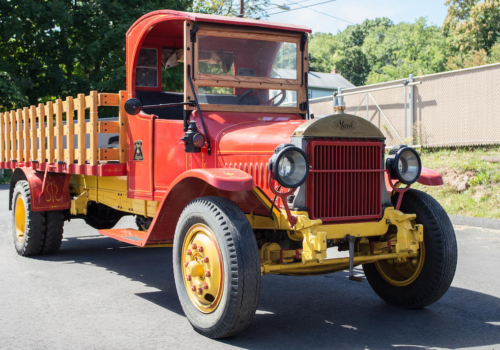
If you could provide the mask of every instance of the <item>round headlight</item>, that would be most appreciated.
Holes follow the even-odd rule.
[[[412,148],[408,147],[404,147],[399,149],[393,158],[388,158],[388,167],[391,171],[391,177],[396,178],[401,182],[405,184],[411,184],[417,181],[420,175],[422,167],[420,158],[417,152]]]
[[[303,150],[293,145],[288,144],[278,146],[273,156],[270,161],[270,168],[277,182],[284,187],[289,188],[294,188],[298,187],[304,183],[309,173],[309,162],[307,156]]]

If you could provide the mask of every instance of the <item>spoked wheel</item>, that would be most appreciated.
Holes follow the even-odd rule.
[[[420,253],[418,257],[401,264],[395,262],[383,261],[363,265],[365,276],[375,292],[386,302],[392,305],[404,308],[421,308],[429,305],[440,299],[446,292],[450,286],[454,277],[457,261],[457,246],[455,232],[448,215],[437,201],[427,194],[417,190],[411,189],[404,194],[401,207],[402,213],[416,214],[416,223],[423,225],[424,235],[424,241],[420,246]]]
[[[173,252],[173,262],[176,287],[180,302],[185,314],[195,330],[201,334],[211,338],[223,338],[235,335],[247,328],[253,318],[257,307],[260,289],[260,263],[257,246],[253,231],[244,214],[235,203],[227,199],[218,197],[205,197],[193,200],[184,210],[179,219],[176,229]]]

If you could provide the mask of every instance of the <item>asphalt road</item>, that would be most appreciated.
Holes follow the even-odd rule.
[[[180,306],[173,281],[171,248],[138,249],[99,235],[80,220],[73,220],[65,226],[65,239],[57,255],[26,259],[17,255],[13,246],[11,232],[11,212],[7,211],[8,191],[3,185],[0,190],[0,349],[195,349],[202,350],[218,348],[275,349],[391,349],[500,348],[500,231],[456,226],[459,248],[459,261],[456,277],[448,293],[437,303],[423,310],[402,310],[388,306],[377,297],[368,284],[348,281],[346,272],[316,277],[263,276],[261,296],[257,314],[248,330],[240,336],[220,341],[206,339],[193,331]],[[132,225],[132,220],[120,223],[124,227]]]

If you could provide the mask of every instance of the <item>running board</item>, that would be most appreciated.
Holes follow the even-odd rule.
[[[147,238],[147,231],[142,231],[134,229],[106,229],[104,230],[98,230],[99,234],[113,238],[118,240],[124,242],[141,247],[145,246],[145,241]]]

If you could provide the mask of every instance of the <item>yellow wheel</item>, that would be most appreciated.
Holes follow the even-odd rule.
[[[222,256],[220,249],[215,236],[211,229],[206,225],[198,223],[192,226],[187,232],[182,249],[183,253],[182,257],[183,277],[186,290],[192,302],[198,310],[204,313],[209,313],[216,309],[219,304],[224,288],[224,276]]]
[[[179,218],[176,229],[173,248],[173,263],[176,288],[183,311],[195,330],[205,336],[212,338],[225,338],[241,332],[248,327],[254,316],[258,303],[260,288],[260,261],[254,233],[245,215],[237,205],[228,199],[219,197],[203,197],[194,200],[186,206]]]
[[[416,224],[423,224],[424,238],[420,246],[419,256],[415,259],[409,259],[404,263],[381,261],[363,265],[363,269],[368,282],[379,297],[389,304],[404,308],[423,308],[439,300],[450,287],[455,273],[457,261],[457,247],[454,229],[448,216],[439,203],[429,195],[418,190],[410,189],[404,194],[400,210],[404,213],[416,214]]]
[[[22,243],[24,240],[25,231],[26,227],[26,210],[24,201],[22,195],[19,193],[15,201],[14,218],[14,228],[16,237],[18,242]]]
[[[41,254],[43,251],[46,226],[46,217],[45,212],[34,212],[31,207],[31,198],[29,186],[27,181],[18,181],[14,187],[12,195],[12,208],[13,212],[12,221],[12,228],[14,243],[17,253],[22,256],[31,256]]]
[[[403,263],[384,261],[374,262],[377,270],[384,280],[397,287],[404,287],[409,285],[416,280],[422,271],[425,259],[425,246],[420,243],[420,255]]]

